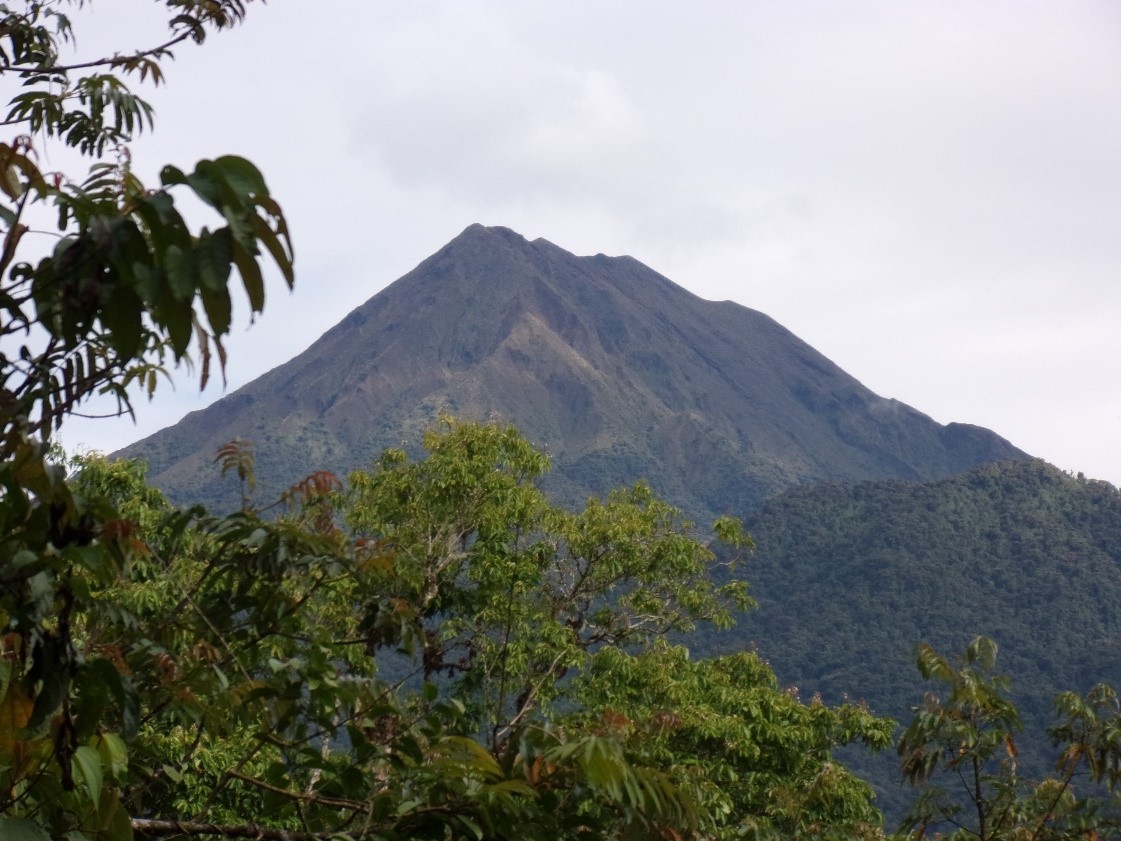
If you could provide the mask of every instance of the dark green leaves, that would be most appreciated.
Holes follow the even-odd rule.
[[[289,288],[293,281],[292,248],[283,214],[253,164],[231,156],[200,162],[190,176],[168,167],[162,189],[149,192],[134,174],[126,141],[152,125],[152,110],[122,79],[129,73],[159,83],[170,44],[233,25],[246,14],[243,0],[170,0],[172,40],[152,48],[64,65],[59,47],[72,39],[69,20],[58,8],[83,2],[0,4],[0,74],[23,85],[8,102],[6,122],[18,136],[0,147],[0,411],[0,755],[0,837],[17,841],[127,841],[133,832],[119,789],[131,772],[125,743],[146,727],[157,705],[165,724],[196,727],[203,715],[221,711],[231,723],[265,691],[227,662],[222,630],[237,643],[287,620],[296,597],[277,588],[289,560],[300,570],[310,550],[298,535],[254,525],[247,536],[236,523],[187,538],[187,519],[141,538],[140,528],[155,529],[155,515],[131,498],[115,510],[109,471],[99,475],[107,484],[76,494],[44,440],[87,398],[97,393],[116,398],[119,412],[130,411],[130,386],[138,382],[151,394],[168,358],[180,361],[197,351],[204,385],[213,357],[222,368],[234,307],[228,281],[235,265],[242,279],[251,318],[265,307],[265,261],[272,261]],[[173,611],[164,628],[141,625],[157,606],[187,608],[192,598],[178,591],[172,604],[143,585],[164,579],[170,559],[156,551],[192,541],[221,545],[248,570],[265,573],[268,599],[242,578],[232,599],[214,597],[206,630],[183,651],[179,612]],[[36,160],[54,158],[37,144],[70,146],[94,160],[85,174],[40,173]],[[57,219],[55,246],[26,254],[29,209],[38,204],[48,211],[33,218]],[[201,199],[217,219],[208,229],[186,221],[175,204],[187,191]],[[289,709],[275,721],[291,721],[299,711],[301,683],[287,685]],[[320,681],[336,667],[320,656],[314,674]],[[176,776],[194,747],[164,765]],[[224,582],[237,578],[223,566]]]
[[[46,831],[33,821],[22,818],[4,817],[0,816],[0,836],[9,841],[52,841],[51,837]]]
[[[28,316],[13,294],[5,333],[22,321],[38,321],[56,341],[37,361],[29,360],[20,409],[30,416],[38,405],[37,429],[53,429],[73,407],[95,391],[112,390],[128,409],[128,396],[121,384],[153,370],[168,349],[177,361],[185,357],[196,343],[204,385],[208,377],[213,347],[223,371],[225,359],[221,340],[231,329],[234,305],[227,283],[235,266],[240,276],[251,316],[262,311],[266,300],[262,255],[273,262],[289,287],[293,282],[292,251],[285,219],[254,165],[233,155],[201,162],[189,176],[170,166],[163,171],[164,190],[148,193],[123,174],[124,193],[115,194],[116,170],[110,167],[89,181],[90,191],[74,187],[64,190],[48,190],[27,156],[5,146],[0,164],[0,186],[13,195],[45,194],[58,205],[63,226],[77,225],[77,229],[61,240],[53,255],[33,266],[18,263],[11,273],[19,287],[28,286],[36,310]],[[225,224],[193,232],[178,210],[171,189],[187,188],[213,208]],[[75,357],[85,359],[94,348],[102,362],[87,369],[100,375],[68,379],[65,385],[50,375],[50,368],[72,369]]]

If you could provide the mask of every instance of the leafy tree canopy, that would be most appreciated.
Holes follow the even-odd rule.
[[[917,664],[923,677],[941,684],[941,692],[928,692],[898,742],[903,774],[920,792],[905,819],[901,837],[918,840],[934,830],[950,841],[1024,839],[1051,841],[1116,837],[1121,830],[1121,802],[1114,793],[1121,778],[1121,706],[1113,689],[1102,683],[1083,696],[1063,691],[1055,699],[1056,724],[1048,731],[1057,753],[1052,774],[1036,780],[1021,776],[1017,762],[1021,724],[1019,710],[1008,698],[1009,679],[996,672],[997,643],[987,637],[974,638],[956,663],[925,644],[918,647]]]
[[[546,463],[513,429],[448,421],[427,437],[428,455],[414,462],[391,450],[344,486],[332,477],[314,476],[290,489],[282,516],[268,521],[252,508],[223,519],[173,510],[133,463],[82,458],[72,490],[115,509],[129,541],[117,573],[96,581],[76,570],[85,587],[69,642],[81,663],[97,663],[104,691],[89,680],[62,694],[78,710],[69,784],[57,767],[48,734],[67,712],[10,731],[12,755],[35,755],[8,779],[27,796],[7,803],[12,819],[43,821],[55,833],[74,827],[90,838],[179,835],[281,838],[592,838],[713,836],[834,837],[874,836],[879,821],[869,791],[830,758],[834,746],[859,741],[881,749],[889,743],[891,724],[854,707],[832,710],[779,689],[769,668],[752,654],[698,662],[664,640],[700,621],[722,622],[747,600],[742,583],[711,584],[714,556],[672,509],[640,485],[571,513],[550,505],[533,484]],[[252,462],[241,447],[219,456],[251,480]],[[730,521],[718,527],[728,541],[747,542]],[[4,704],[22,702],[25,683],[14,682]]]

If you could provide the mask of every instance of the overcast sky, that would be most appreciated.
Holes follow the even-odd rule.
[[[248,331],[244,311],[230,344],[229,391],[290,358],[353,309],[474,222],[506,226],[581,254],[630,254],[704,298],[732,300],[772,316],[881,395],[902,400],[938,420],[981,424],[1060,467],[1121,483],[1121,4],[1116,0],[845,0],[672,0],[438,2],[433,0],[252,3],[246,25],[197,47],[181,47],[153,101],[159,114],[156,133],[133,146],[138,171],[153,180],[161,164],[239,152],[258,163],[288,214],[296,241],[298,280],[292,295],[275,282],[264,316]],[[203,396],[182,376],[176,388],[137,406],[138,419],[70,424],[63,439],[111,451],[221,397],[214,385]],[[97,0],[77,21],[80,55],[133,48],[162,35],[158,2]]]

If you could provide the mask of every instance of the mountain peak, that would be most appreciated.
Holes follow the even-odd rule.
[[[433,256],[437,257],[443,254],[470,255],[480,255],[490,259],[495,259],[504,253],[516,252],[526,256],[535,255],[539,259],[546,259],[581,262],[604,263],[615,261],[626,261],[642,266],[634,258],[627,256],[610,256],[601,252],[591,256],[580,256],[566,250],[543,237],[530,240],[515,230],[504,226],[486,226],[480,223],[472,223]],[[641,266],[645,271],[650,272],[647,267]]]
[[[198,497],[199,483],[219,487],[211,467],[214,450],[235,436],[257,441],[262,494],[270,484],[283,488],[315,469],[350,470],[388,446],[415,441],[443,409],[462,416],[511,422],[555,456],[554,489],[570,502],[645,477],[659,492],[696,516],[744,512],[781,489],[809,481],[940,477],[987,461],[1022,458],[1024,454],[987,430],[945,427],[903,404],[885,412],[886,402],[765,315],[738,305],[705,301],[632,258],[578,257],[543,239],[528,241],[510,228],[472,225],[413,270],[363,304],[300,355],[201,412],[127,449],[126,454],[145,456],[158,486]]]
[[[442,251],[468,248],[488,247],[525,248],[532,245],[524,236],[510,228],[502,226],[486,226],[480,223],[472,223],[446,245]],[[543,239],[537,242],[545,242]]]

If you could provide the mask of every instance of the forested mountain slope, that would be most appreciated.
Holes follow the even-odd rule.
[[[433,256],[357,309],[295,358],[205,409],[121,452],[148,461],[153,481],[177,499],[233,504],[211,465],[218,446],[238,436],[256,441],[263,497],[320,468],[345,471],[367,463],[382,447],[413,444],[443,409],[462,417],[510,421],[554,458],[551,492],[568,503],[646,477],[661,495],[703,520],[714,514],[746,512],[776,492],[803,482],[878,478],[933,479],[993,460],[1027,456],[991,431],[963,424],[941,425],[900,402],[879,397],[767,316],[730,302],[703,301],[630,257],[577,257],[541,239],[530,242],[509,229],[473,225]]]
[[[819,691],[827,701],[845,697],[866,699],[876,712],[903,720],[924,691],[913,664],[914,645],[923,640],[946,652],[960,651],[977,634],[989,635],[999,643],[1001,670],[1013,677],[1012,691],[1025,713],[1026,730],[1048,724],[1055,692],[1066,689],[1084,692],[1098,682],[1121,683],[1121,492],[1107,483],[1072,476],[1038,460],[986,465],[945,480],[924,484],[888,481],[795,488],[773,499],[746,523],[758,546],[746,574],[759,605],[721,645],[738,648],[753,640],[785,683],[798,686],[805,697]]]

